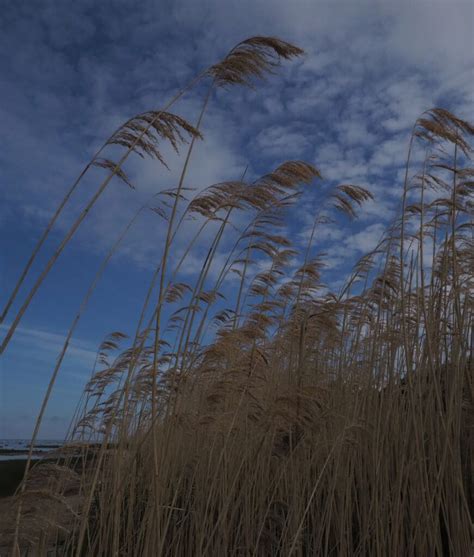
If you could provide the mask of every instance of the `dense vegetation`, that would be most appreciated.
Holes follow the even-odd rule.
[[[250,184],[243,176],[231,182],[215,184],[191,197],[186,187],[188,165],[195,142],[201,140],[201,121],[216,88],[247,85],[303,51],[278,39],[254,37],[237,45],[227,57],[201,74],[161,110],[136,115],[114,132],[86,167],[57,210],[19,280],[2,317],[6,317],[59,214],[91,166],[103,168],[106,176],[24,298],[2,345],[3,352],[34,295],[80,225],[114,177],[131,185],[123,164],[132,153],[166,164],[159,146],[168,141],[177,149],[189,139],[179,184],[156,195],[151,206],[164,225],[161,259],[156,265],[133,339],[115,331],[101,344],[94,373],[80,401],[68,438],[74,465],[61,461],[38,489],[38,466],[31,468],[15,499],[16,509],[7,533],[16,548],[35,547],[38,555],[55,546],[58,555],[214,556],[271,555],[469,556],[471,550],[474,491],[472,472],[474,275],[473,200],[474,169],[470,165],[472,126],[444,109],[429,109],[413,125],[399,215],[372,252],[363,256],[339,292],[326,291],[321,278],[324,259],[314,246],[320,230],[331,225],[336,213],[352,219],[371,193],[358,185],[341,184],[328,193],[314,209],[314,223],[303,252],[296,249],[282,229],[305,184],[323,180],[317,168],[302,161],[287,161]],[[142,211],[138,212],[111,248],[85,296],[54,369],[34,435],[38,434],[43,414],[74,330],[104,269]],[[169,111],[177,99],[205,80],[210,85],[194,126]],[[181,280],[180,271],[208,227],[214,231],[194,284]],[[175,266],[171,264],[175,238],[188,219],[196,219],[200,227]],[[224,241],[233,245],[218,272],[211,272]],[[24,509],[37,509],[34,521]]]

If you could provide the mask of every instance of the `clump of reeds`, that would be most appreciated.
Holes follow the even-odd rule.
[[[113,163],[102,152],[90,164],[106,168],[108,174],[43,271],[19,311],[4,342],[5,348],[32,296],[113,175],[129,183],[121,165],[131,152],[153,157],[165,164],[157,143],[167,139],[176,149],[186,135],[190,140],[178,186],[155,196],[152,208],[166,224],[165,241],[132,339],[116,331],[101,344],[95,368],[70,427],[70,458],[62,454],[59,479],[51,482],[47,493],[57,501],[38,537],[26,535],[24,499],[34,495],[27,477],[18,493],[12,544],[18,553],[28,546],[43,555],[52,546],[58,555],[194,555],[348,555],[438,555],[467,556],[471,552],[474,491],[472,476],[474,275],[473,208],[473,168],[469,165],[474,127],[441,108],[424,113],[413,127],[400,213],[374,251],[361,258],[341,292],[328,292],[321,280],[325,260],[313,247],[320,227],[330,226],[332,210],[355,218],[358,207],[373,196],[364,187],[340,184],[320,202],[307,245],[301,254],[281,231],[286,215],[306,184],[322,179],[318,169],[302,161],[288,161],[250,183],[244,178],[213,185],[188,200],[185,182],[194,140],[201,138],[200,125],[216,87],[244,85],[276,68],[278,61],[300,55],[302,50],[277,39],[257,37],[240,43],[226,58],[198,76],[211,82],[195,126],[167,112],[153,111],[132,118],[106,141],[124,148],[122,159]],[[89,287],[53,373],[37,425],[35,436],[71,337],[99,277],[142,209],[126,226]],[[179,273],[206,227],[215,229],[195,282],[184,282]],[[192,217],[201,225],[175,266],[169,257],[182,224]],[[68,503],[68,495],[74,497],[66,523],[58,518],[58,505]],[[421,148],[426,155],[420,169],[411,164],[413,150]],[[215,271],[223,245],[228,255]],[[232,297],[225,287],[233,276]]]

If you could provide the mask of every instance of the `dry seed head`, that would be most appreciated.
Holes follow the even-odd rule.
[[[362,187],[350,184],[343,184],[336,187],[336,191],[333,195],[334,203],[334,207],[340,211],[344,212],[352,218],[356,217],[355,205],[361,206],[365,201],[373,199],[373,195],[366,189]]]
[[[272,172],[262,177],[257,183],[267,187],[273,192],[277,194],[286,194],[298,186],[298,185],[311,183],[316,178],[322,178],[318,169],[312,165],[303,161],[295,161],[288,161],[284,163]]]
[[[470,144],[463,136],[470,136],[474,135],[474,126],[468,122],[458,118],[448,111],[441,108],[435,108],[426,112],[427,118],[422,117],[417,120],[414,136],[432,143],[440,140],[444,140],[458,146],[466,155],[472,151]]]
[[[194,127],[181,117],[167,112],[153,111],[149,111],[133,118],[124,124],[112,137],[107,143],[111,145],[120,145],[132,150],[143,158],[146,155],[159,160],[162,164],[168,168],[158,148],[158,144],[160,140],[168,140],[176,152],[178,152],[178,145],[186,141],[186,136],[194,139],[202,138],[201,133]]]
[[[273,69],[279,64],[281,59],[290,59],[303,54],[303,50],[289,43],[273,37],[260,37],[256,36],[243,41],[231,50],[224,60],[214,65],[208,70],[208,74],[213,77],[216,85],[221,86],[236,84],[250,86],[252,78],[261,78],[268,73],[272,73]]]
[[[135,189],[135,186],[132,184],[124,170],[122,168],[118,167],[117,163],[114,162],[108,159],[103,158],[99,158],[94,161],[93,165],[102,168],[104,168],[112,172],[115,172],[116,176],[123,181],[126,185],[132,189]]]
[[[181,300],[186,291],[191,292],[192,290],[190,286],[184,283],[175,283],[170,286],[167,291],[166,296],[166,302],[171,303]]]

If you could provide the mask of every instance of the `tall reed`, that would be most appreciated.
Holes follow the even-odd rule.
[[[302,161],[287,161],[251,183],[242,178],[213,185],[187,200],[186,178],[194,140],[201,137],[201,123],[216,87],[248,84],[276,67],[278,62],[301,54],[301,50],[276,38],[254,37],[237,45],[224,60],[203,73],[211,83],[195,125],[161,112],[133,118],[113,136],[129,154],[133,149],[164,162],[155,145],[156,132],[176,146],[183,130],[191,139],[177,187],[165,193],[172,201],[153,207],[167,225],[162,253],[154,271],[133,339],[117,331],[102,343],[94,370],[71,426],[68,441],[44,490],[34,487],[44,464],[29,468],[14,503],[17,509],[8,532],[16,555],[29,548],[38,554],[109,556],[300,555],[467,556],[472,552],[474,489],[472,470],[474,293],[472,125],[437,107],[422,114],[412,129],[399,216],[387,228],[376,248],[359,261],[340,292],[331,292],[323,283],[324,256],[314,247],[320,228],[330,226],[336,210],[351,219],[372,195],[365,187],[342,183],[320,198],[306,246],[299,250],[282,231],[303,189],[324,179],[316,167]],[[216,229],[194,282],[184,280],[180,272],[205,227]],[[177,235],[190,218],[198,219],[199,231],[172,267]],[[77,316],[53,374],[36,428],[38,434],[44,410],[81,309]],[[103,163],[111,173],[97,190],[102,193],[113,175],[122,176],[121,163]],[[108,254],[84,300],[85,305],[118,243]],[[29,512],[46,499],[50,507],[39,515]],[[425,154],[420,168],[415,165],[414,150]],[[40,284],[57,258],[55,254],[38,280]],[[13,324],[3,346],[15,331]],[[222,259],[223,246],[230,246]]]

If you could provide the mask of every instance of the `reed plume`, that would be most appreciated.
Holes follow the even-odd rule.
[[[357,217],[361,206],[375,198],[366,187],[349,183],[317,189],[324,179],[317,167],[300,160],[287,161],[252,181],[244,174],[193,193],[186,185],[193,148],[216,87],[243,85],[274,71],[281,60],[299,56],[303,51],[276,38],[256,37],[241,42],[221,61],[204,72],[211,82],[193,126],[173,114],[151,111],[134,117],[111,136],[107,143],[166,164],[158,148],[165,139],[177,150],[184,139],[190,140],[177,186],[159,193],[135,217],[150,207],[165,227],[161,254],[154,266],[133,336],[116,330],[100,344],[92,374],[70,426],[67,442],[52,468],[43,463],[30,467],[13,502],[4,538],[16,552],[33,551],[40,555],[197,555],[344,555],[470,555],[474,506],[472,470],[474,296],[472,125],[439,107],[425,112],[415,123],[411,134],[399,214],[386,228],[375,248],[358,261],[338,291],[326,284],[325,257],[317,243],[319,230]],[[304,245],[292,242],[285,229],[305,188],[313,187],[317,200]],[[35,430],[35,437],[73,331],[106,265],[135,221],[131,220],[110,250],[86,294],[54,370]],[[118,163],[102,155],[92,162],[109,173],[116,176],[129,187],[135,186]],[[203,264],[192,279],[182,271],[193,254],[199,253]],[[197,232],[179,252],[177,239],[191,220]],[[415,148],[425,153],[421,164],[413,162]]]

